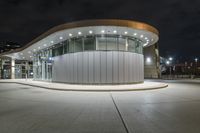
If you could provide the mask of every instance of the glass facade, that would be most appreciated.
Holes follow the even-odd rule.
[[[65,40],[46,49],[41,50],[35,53],[34,54],[34,76],[35,79],[51,81],[52,77],[52,57],[59,56],[64,54],[77,52],[88,51],[123,51],[136,53],[141,54],[143,54],[143,42],[140,40],[136,38],[130,36],[112,35],[108,35],[104,34],[102,35],[98,35],[80,36],[71,38],[67,40]]]
[[[136,38],[128,36],[112,35],[95,35],[91,36],[83,36],[71,38],[67,40],[65,40],[48,48],[49,49],[45,49],[34,54],[37,56],[40,56],[40,54],[45,54],[47,50],[48,51],[52,51],[52,56],[48,54],[45,56],[44,57],[48,56],[49,57],[53,57],[69,53],[87,51],[101,50],[106,51],[124,51],[137,53],[142,54],[143,52],[143,42],[140,40]]]

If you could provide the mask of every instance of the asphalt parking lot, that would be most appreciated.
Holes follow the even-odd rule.
[[[128,133],[200,133],[200,82],[192,82],[168,81],[168,87],[163,89],[140,91],[107,92],[60,91],[44,89],[11,83],[0,83],[0,133]]]

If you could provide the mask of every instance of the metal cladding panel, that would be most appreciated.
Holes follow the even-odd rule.
[[[58,63],[59,65],[59,58],[57,58],[59,57],[55,58],[54,67],[55,65],[54,69],[55,73],[54,71],[55,76],[54,79],[55,81],[59,81],[59,72],[60,74]]]
[[[70,74],[69,74],[70,76],[69,80],[70,78],[70,82],[74,83],[74,75],[73,71],[74,67],[73,65],[74,57],[73,59],[74,55],[75,54],[69,54],[69,64],[70,68],[69,66],[70,70]]]
[[[133,55],[134,54],[129,54],[129,78],[128,82],[132,82],[133,80],[133,57],[132,59]]]
[[[107,62],[106,63],[107,67],[106,65],[107,69],[106,67],[107,71],[106,76],[107,78],[106,83],[112,83],[113,81],[113,55],[112,57],[113,53],[112,51],[109,52],[107,52],[107,61],[106,59]]]
[[[137,70],[138,74],[137,72],[138,78],[138,83],[140,80],[140,76],[141,72],[138,70],[142,68],[140,66],[141,62],[140,59],[140,55],[137,55],[137,59],[138,65],[137,63],[137,68],[138,72]]]
[[[57,64],[59,66],[59,69],[58,72],[59,72],[58,74],[60,75],[58,77],[59,77],[58,79],[60,82],[63,82],[67,80],[65,78],[67,77],[65,76],[65,65],[64,65],[64,57],[62,56],[59,57],[59,60],[60,60],[60,64]],[[61,65],[60,65],[61,64]]]
[[[138,59],[139,64],[138,62],[138,67],[140,67],[142,63],[141,60],[141,56],[139,54],[138,57],[139,61]],[[141,80],[141,73],[142,75],[141,71],[138,71],[139,75],[139,80]]]
[[[78,67],[78,57],[77,53],[74,53],[73,60],[74,58],[73,63],[73,73],[74,77],[73,82],[76,83],[78,82],[78,69],[77,71]]]
[[[89,82],[88,77],[89,77],[88,74],[89,73],[88,70],[89,67],[88,66],[89,62],[88,59],[89,61],[88,56],[88,52],[83,52],[83,83],[88,83]]]
[[[53,69],[53,74],[52,81],[58,82],[75,83],[92,83],[101,84],[110,83],[108,84],[117,83],[128,83],[139,82],[143,81],[144,73],[144,66],[143,55],[138,54],[129,52],[111,51],[91,51],[89,52],[82,52],[66,54],[61,56],[55,57],[54,56]]]
[[[60,76],[61,71],[60,70],[62,66],[59,66],[60,61],[61,61],[60,57],[55,57],[54,60],[53,69],[52,67],[53,70],[52,75],[53,73],[52,77],[52,81],[53,81],[61,82],[62,78],[61,80],[62,76],[61,74]]]
[[[107,53],[108,52],[102,51],[100,53],[100,71],[101,75],[100,73],[101,83],[106,83],[107,79],[106,75],[107,77],[107,55],[106,57]]]
[[[56,64],[55,66],[57,59],[56,61],[56,57],[55,56],[54,61],[52,64],[52,81],[56,81],[56,75],[57,77],[56,68]]]
[[[113,69],[112,67],[113,71],[112,75],[113,77],[113,83],[118,83],[119,81],[119,59],[118,61],[119,56],[118,52],[114,51],[113,52],[112,60],[113,62]]]
[[[64,55],[66,59],[66,69],[65,67],[66,71],[66,76],[67,74],[66,78],[66,82],[70,82],[70,78],[69,80],[70,76],[70,71],[69,67],[70,69],[69,62],[69,54],[65,54],[67,55]]]
[[[120,52],[118,53],[119,55],[119,59],[118,57],[119,65],[119,83],[124,83],[124,52]]]
[[[83,83],[83,54],[84,53],[80,52],[78,54],[77,52],[78,58],[78,83]]]
[[[129,61],[130,63],[129,55],[132,53],[126,52],[124,54],[124,82],[127,83],[129,82]]]
[[[140,81],[143,81],[144,79],[144,56],[142,55],[140,55],[140,59],[141,63],[140,65],[141,69],[140,73],[141,71],[140,76]]]
[[[101,72],[100,68],[100,64],[101,66],[100,61],[100,52],[96,51],[94,53],[94,59],[95,57],[94,62],[94,76],[95,82],[93,83],[101,83],[100,74],[101,76],[100,70]]]
[[[92,52],[88,52],[89,56],[88,54],[88,70],[89,68],[88,73],[88,79],[89,77],[88,82],[90,83],[94,83],[94,53]]]
[[[132,76],[133,74],[133,81],[137,80],[136,79],[136,54],[134,53],[133,52],[132,57],[133,62],[132,63],[133,71]]]
[[[139,75],[138,67],[139,64],[138,59],[138,54],[136,54],[135,59],[135,74],[136,78],[135,76],[135,81],[138,82],[139,78],[139,77],[138,73]]]
[[[66,57],[67,56],[63,55],[63,60],[62,64],[64,67],[63,68],[63,72],[62,72],[64,75],[63,83],[64,82],[68,81],[67,80],[67,70],[66,72],[67,62]]]

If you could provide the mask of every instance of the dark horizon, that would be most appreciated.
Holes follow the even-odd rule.
[[[199,43],[200,39],[200,29],[199,25],[200,21],[200,1],[196,0],[192,2],[184,0],[173,0],[163,1],[155,0],[151,1],[139,0],[132,1],[132,0],[121,1],[117,0],[97,1],[83,0],[84,1],[72,0],[66,1],[62,0],[52,1],[47,0],[39,1],[11,0],[2,0],[0,3],[0,8],[1,10],[0,15],[1,19],[0,24],[0,41],[9,41],[18,43],[24,45],[36,38],[38,36],[55,26],[65,23],[82,20],[89,19],[125,19],[144,22],[153,26],[158,29],[160,33],[159,38],[160,36],[159,43],[160,55],[166,57],[171,56],[175,58],[182,59],[192,59],[196,57],[199,57],[200,47]]]

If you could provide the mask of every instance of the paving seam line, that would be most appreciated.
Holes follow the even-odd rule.
[[[124,120],[122,115],[113,97],[111,92],[110,91],[110,96],[115,107],[121,120],[124,127],[127,133],[130,133],[128,128],[125,122],[125,120]]]

